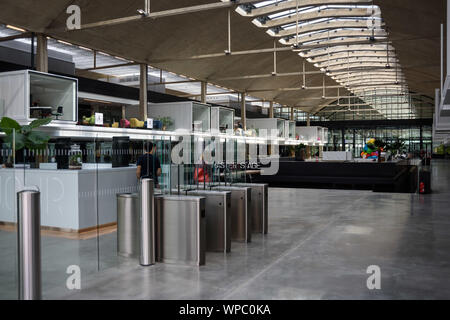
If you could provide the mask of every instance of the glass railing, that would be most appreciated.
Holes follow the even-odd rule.
[[[0,300],[18,299],[18,260],[17,215],[16,206],[17,202],[16,197],[16,181],[18,178],[18,170],[15,169],[16,154],[15,149],[15,130],[13,129],[8,135],[10,139],[3,139],[1,152],[0,187]]]

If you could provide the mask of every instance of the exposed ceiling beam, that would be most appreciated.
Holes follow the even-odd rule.
[[[222,9],[239,6],[239,5],[252,3],[259,2],[252,0],[232,0],[234,1],[217,2],[174,9],[160,11],[158,12],[154,12],[139,14],[132,16],[118,18],[85,24],[81,26],[81,30],[104,27],[133,22],[143,20],[150,20],[163,18],[199,12]],[[62,31],[66,31],[70,32],[72,30],[49,29],[48,32]]]
[[[162,85],[177,84],[190,83],[194,83],[201,82],[201,80],[181,80],[179,81],[173,81],[161,82],[149,83],[149,85]]]
[[[295,12],[285,17],[271,19],[266,21],[262,23],[257,19],[253,20],[254,24],[261,28],[271,28],[284,25],[296,23],[297,20],[303,23],[310,20],[328,18],[351,17],[370,17],[372,14],[371,10],[367,10],[366,8],[348,8],[330,9],[320,10],[318,7],[316,11],[301,12],[297,15]]]
[[[25,38],[29,38],[33,35],[32,34],[31,32],[25,32],[23,33],[22,33],[14,35],[3,37],[0,38],[0,42],[12,41],[13,40]]]
[[[323,62],[334,59],[361,58],[361,59],[366,58],[377,58],[377,57],[386,59],[388,55],[388,54],[385,49],[382,51],[357,51],[348,53],[348,52],[335,53],[329,54],[325,54],[321,56],[307,58],[307,61],[311,63],[318,63]],[[389,52],[389,56],[394,56],[394,52],[392,51],[390,52]]]
[[[303,72],[299,72],[281,73],[271,74],[251,75],[247,75],[235,76],[219,78],[207,78],[207,80],[212,81],[223,81],[242,80],[255,79],[264,78],[285,77],[299,76],[304,75],[310,75],[323,74],[326,72],[322,71],[307,71]]]
[[[331,59],[328,61],[323,62],[319,63],[314,63],[314,66],[318,68],[336,66],[336,65],[351,64],[365,63],[369,62],[380,63],[397,63],[400,61],[395,57],[390,57],[389,59],[386,57],[374,57],[372,58],[369,57],[365,58],[354,58],[348,59],[344,58],[336,59]]]
[[[365,29],[357,29],[359,30],[337,28],[331,30],[329,29],[325,31],[317,33],[303,35],[298,37],[298,42],[301,43],[306,43],[306,42],[322,40],[337,38],[362,37],[369,37],[373,35],[377,37],[386,37],[387,35],[386,31],[379,29],[375,30]],[[294,36],[287,40],[283,38],[279,40],[281,44],[288,45],[292,45],[297,43],[296,36]]]
[[[112,65],[100,66],[84,69],[80,69],[78,70],[85,71],[92,71],[96,70],[109,69],[114,68],[131,66],[138,65],[138,63],[132,62],[128,62],[130,63],[125,63]]]
[[[248,17],[254,17],[273,14],[274,13],[292,9],[294,9],[297,7],[302,8],[311,6],[347,4],[357,5],[358,4],[367,4],[371,2],[367,0],[302,0],[297,2],[296,0],[288,0],[290,1],[279,2],[258,8],[255,8],[247,11],[241,8],[236,11],[242,15]]]
[[[187,57],[176,57],[172,58],[158,59],[150,60],[148,64],[167,63],[165,62],[183,61],[192,60],[205,59],[216,58],[228,56],[238,56],[242,55],[261,54],[267,53],[280,52],[290,51],[293,49],[290,47],[278,47],[276,48],[256,49],[250,50],[236,51],[228,53],[223,52],[219,53],[206,54]]]
[[[299,55],[305,58],[312,58],[325,55],[337,53],[345,53],[350,52],[350,53],[359,51],[380,52],[395,52],[394,46],[390,45],[389,46],[377,44],[368,44],[364,45],[355,45],[351,46],[345,45],[339,45],[327,48],[323,48],[315,50],[312,50],[308,52],[300,52]]]
[[[342,28],[367,28],[367,21],[362,19],[351,19],[351,18],[346,21],[330,21],[314,23],[308,24],[303,26],[299,26],[298,35],[305,34],[311,32],[331,29]],[[297,31],[296,28],[286,29],[280,30],[276,32],[271,29],[267,30],[267,33],[273,37],[278,37],[278,38],[291,36],[293,35],[297,35]]]

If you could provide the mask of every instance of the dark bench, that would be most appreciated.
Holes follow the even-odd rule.
[[[399,162],[371,163],[337,162],[307,162],[284,160],[281,159],[278,174],[270,176],[259,176],[254,179],[260,182],[269,183],[270,186],[285,187],[338,187],[367,189],[371,189],[375,191],[407,192],[411,191],[411,166]]]

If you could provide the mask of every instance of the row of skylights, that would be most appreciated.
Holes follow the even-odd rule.
[[[365,97],[375,95],[379,92],[386,92],[403,94],[409,92],[395,49],[389,41],[388,33],[381,17],[381,9],[369,0],[276,0],[256,2],[239,6],[236,11],[243,16],[251,18],[253,23],[283,44],[291,46],[301,56],[356,96]],[[367,103],[375,101],[368,99]],[[375,103],[371,106],[376,108]]]

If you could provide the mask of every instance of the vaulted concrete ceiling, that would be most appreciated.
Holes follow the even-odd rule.
[[[75,31],[64,31],[67,17],[66,8],[73,3],[81,7],[83,24],[136,15],[136,10],[144,8],[144,0],[1,0],[0,5],[0,22],[17,26],[32,31],[45,33],[56,38],[140,62],[146,62],[156,67],[220,85],[239,91],[250,91],[253,96],[291,106],[299,106],[306,111],[314,110],[318,106],[333,101],[321,99],[323,90],[300,90],[303,80],[300,75],[232,80],[224,80],[224,78],[251,75],[271,74],[274,68],[272,52],[248,55],[226,56],[205,59],[183,60],[183,58],[200,55],[222,53],[227,49],[227,9],[221,9],[198,12],[158,19],[146,19],[120,24]],[[445,21],[445,6],[442,0],[374,0],[375,4],[381,7],[382,14],[410,89],[433,97],[434,88],[439,87],[440,68],[439,24]],[[274,47],[274,39],[252,23],[250,19],[237,14],[233,8],[231,19],[232,51],[265,49]],[[286,51],[277,53],[277,73],[301,72],[303,67],[303,59],[294,51]],[[151,0],[151,12],[219,2],[212,0]],[[306,75],[306,87],[321,87],[323,83],[323,74]],[[255,89],[299,88],[298,90],[282,91],[254,91]],[[337,97],[337,89],[327,88],[326,97]],[[325,76],[325,86],[336,86],[337,82]],[[306,71],[320,70],[307,62]],[[340,88],[340,95],[347,95],[347,90]]]

